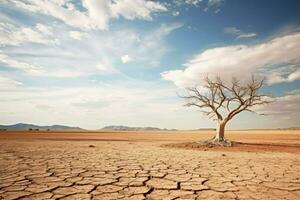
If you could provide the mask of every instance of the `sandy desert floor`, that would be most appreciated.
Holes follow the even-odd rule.
[[[72,133],[40,133],[18,132],[12,133],[0,132],[0,199],[99,199],[103,200],[108,199],[217,199],[300,199],[300,158],[298,149],[300,148],[300,131],[281,131],[261,130],[259,131],[228,131],[228,138],[251,144],[234,150],[189,148],[165,147],[166,144],[177,144],[190,143],[212,137],[212,132],[152,132],[142,133],[138,132]],[[258,143],[268,147],[260,149],[252,145]]]

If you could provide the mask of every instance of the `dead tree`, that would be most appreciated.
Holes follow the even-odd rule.
[[[231,146],[233,144],[224,137],[226,124],[234,117],[238,114],[244,111],[255,112],[252,107],[259,105],[267,104],[273,101],[270,96],[258,93],[259,89],[263,87],[264,83],[264,79],[255,79],[253,75],[252,78],[248,83],[241,83],[238,79],[234,78],[229,83],[224,81],[219,77],[214,78],[216,79],[211,79],[207,77],[204,81],[204,85],[201,90],[197,87],[186,88],[187,95],[181,96],[188,102],[184,105],[189,107],[192,106],[199,108],[201,112],[208,116],[210,118],[218,122],[215,137],[208,141],[208,144],[213,145]]]

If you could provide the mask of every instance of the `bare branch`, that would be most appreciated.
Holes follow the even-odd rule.
[[[220,77],[216,77],[215,79],[210,79],[206,77],[204,86],[208,92],[203,92],[198,90],[197,87],[185,88],[188,93],[186,96],[180,96],[187,100],[186,106],[192,106],[197,107],[201,109],[208,109],[211,111],[200,111],[202,112],[210,117],[219,120],[230,120],[236,115],[243,111],[246,111],[256,113],[252,109],[254,106],[266,104],[273,102],[267,95],[263,95],[258,93],[259,89],[263,87],[265,79],[256,79],[253,75],[251,79],[248,84],[242,84],[238,79],[234,78],[232,80],[229,84],[222,81]],[[225,111],[228,113],[224,116],[220,115]],[[219,110],[222,108],[223,112]]]

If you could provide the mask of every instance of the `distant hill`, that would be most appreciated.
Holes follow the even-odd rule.
[[[281,130],[300,130],[300,126],[298,127],[294,127],[282,128],[278,128]]]
[[[85,130],[79,127],[73,127],[61,125],[43,126],[36,125],[32,124],[18,123],[19,124],[9,125],[0,125],[0,130],[3,131],[5,130],[10,131],[20,131],[24,130],[35,131],[81,131]]]
[[[110,126],[106,126],[99,130],[104,130],[121,131],[176,131],[176,129],[163,129],[155,127],[131,127],[119,125],[114,125]]]

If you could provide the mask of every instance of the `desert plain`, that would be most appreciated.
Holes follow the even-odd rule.
[[[79,199],[98,199],[102,200],[111,199],[138,199],[160,200],[183,199],[261,199],[289,199],[293,200],[300,199],[300,130],[237,130],[226,132],[227,138],[245,144],[227,148],[212,148],[199,146],[197,142],[213,137],[213,131],[188,131],[136,132],[0,132],[0,199]]]

